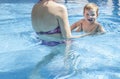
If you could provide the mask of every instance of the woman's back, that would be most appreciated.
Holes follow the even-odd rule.
[[[37,4],[33,7],[32,14],[32,25],[35,31],[38,32],[42,32],[40,31],[44,32],[51,31],[58,27],[61,27],[58,29],[62,29],[63,28],[62,32],[63,31],[64,33],[64,27],[67,27],[65,26],[69,27],[69,23],[64,21],[63,20],[63,13],[65,9],[65,7],[56,3],[52,1],[44,1],[46,2],[41,2]],[[53,35],[53,37],[62,38],[62,37],[61,33],[56,33],[58,34],[54,34],[48,35],[52,37]]]

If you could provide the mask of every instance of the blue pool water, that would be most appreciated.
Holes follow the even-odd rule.
[[[38,0],[28,1],[30,0],[25,0],[25,2],[16,0],[1,0],[0,3],[0,79],[120,79],[120,0],[66,0],[67,4],[63,3],[62,4],[66,5],[67,9],[68,9],[69,17],[70,24],[71,24],[80,19],[83,18],[82,10],[84,5],[89,2],[93,2],[99,5],[99,15],[98,19],[97,19],[106,30],[106,34],[102,35],[94,36],[89,36],[82,38],[77,39],[73,39],[74,41],[66,46],[66,48],[64,44],[53,47],[46,46],[42,45],[39,45],[39,43],[35,38],[35,34],[32,28],[31,23],[31,11],[33,6],[37,1]],[[77,33],[72,33],[75,34]]]

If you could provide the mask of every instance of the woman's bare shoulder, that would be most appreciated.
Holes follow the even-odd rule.
[[[56,8],[60,10],[65,11],[67,10],[67,7],[64,5],[56,3]]]

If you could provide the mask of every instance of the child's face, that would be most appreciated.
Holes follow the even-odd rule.
[[[87,21],[91,23],[95,22],[97,17],[96,10],[90,9],[92,10],[85,10],[84,15],[84,16],[86,20]]]

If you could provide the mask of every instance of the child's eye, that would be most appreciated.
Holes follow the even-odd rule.
[[[95,14],[90,15],[93,16],[95,16]]]

